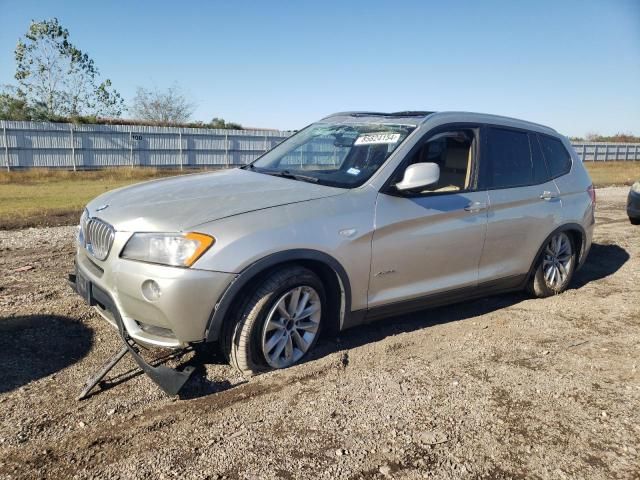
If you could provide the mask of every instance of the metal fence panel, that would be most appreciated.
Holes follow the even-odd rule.
[[[120,166],[190,167],[218,166],[222,167],[246,164],[277,145],[293,133],[288,131],[258,130],[235,130],[124,125],[81,125],[34,122],[0,121],[1,142],[0,147],[0,164],[6,168],[30,168],[35,167],[87,169]],[[640,161],[640,143],[618,143],[574,142],[573,146],[583,161]],[[319,163],[335,161],[334,146],[330,142],[313,152]],[[286,160],[293,165],[297,162],[295,157]]]
[[[193,167],[212,166],[230,166],[248,163],[289,136],[291,132],[284,131],[238,130],[118,125],[79,125],[33,122],[0,121],[2,137],[2,163],[7,168],[30,168],[34,167],[91,169],[118,166]]]
[[[596,142],[571,142],[577,153],[584,162],[597,161],[597,162],[614,161],[640,161],[640,143],[618,143]]]

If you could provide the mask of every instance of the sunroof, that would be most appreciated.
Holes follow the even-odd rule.
[[[395,112],[388,115],[392,116],[426,116],[434,113],[436,112],[430,111],[403,111],[399,112]]]

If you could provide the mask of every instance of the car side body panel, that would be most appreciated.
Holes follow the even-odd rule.
[[[571,155],[572,159],[572,164],[570,172],[557,178],[554,180],[558,188],[562,205],[562,216],[560,220],[560,224],[577,224],[582,226],[585,234],[583,239],[579,262],[580,266],[584,263],[591,246],[593,233],[595,226],[595,207],[592,203],[588,191],[588,189],[592,182],[582,162],[566,137],[558,136]]]
[[[483,282],[528,272],[533,257],[547,235],[561,224],[561,207],[558,190],[554,182],[550,181],[539,185],[492,190],[488,191],[489,207],[486,239],[479,266],[479,281]],[[540,198],[544,192],[549,192],[553,195],[547,199]]]
[[[471,211],[464,210],[473,203],[487,205],[487,191],[415,197],[411,198],[380,193],[376,208],[376,228],[373,238],[372,265],[369,293],[369,309],[389,303],[407,300],[453,288],[472,286],[477,284],[478,263],[484,243],[487,215],[486,209]]]

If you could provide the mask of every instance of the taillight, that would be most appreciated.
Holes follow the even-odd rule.
[[[594,187],[592,183],[588,188],[587,191],[591,199],[592,203],[595,208],[596,205],[596,192]]]

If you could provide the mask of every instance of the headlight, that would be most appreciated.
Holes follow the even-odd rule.
[[[77,242],[79,246],[84,247],[85,243],[84,237],[86,229],[86,224],[89,218],[88,211],[84,209],[79,221],[77,236]]]
[[[631,188],[634,192],[639,193],[640,193],[640,181],[638,181],[634,183]]]
[[[190,232],[192,233],[136,233],[129,240],[121,253],[121,257],[129,259],[161,264],[172,266],[189,267],[209,248],[214,244],[215,238],[201,233]]]

